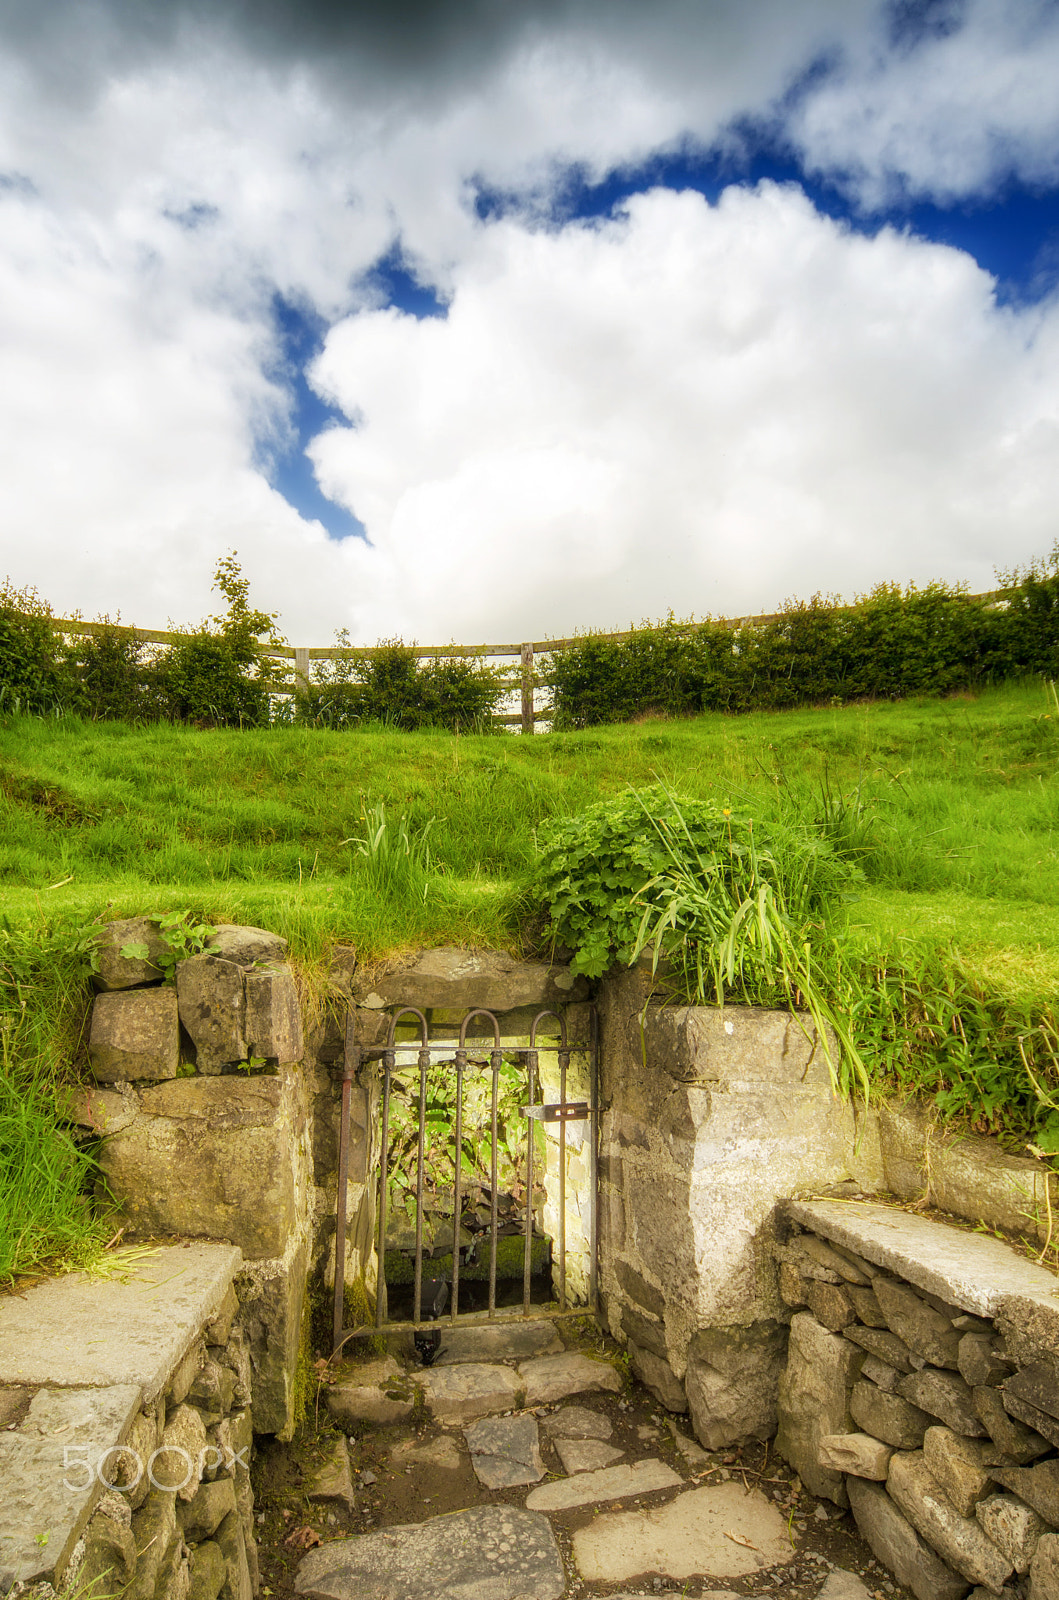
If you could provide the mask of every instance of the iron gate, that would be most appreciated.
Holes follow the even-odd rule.
[[[343,1067],[337,1189],[333,1353],[347,1341],[383,1329],[416,1331],[444,1316],[451,1325],[461,1317],[461,1270],[473,1259],[482,1277],[478,1241],[487,1234],[487,1321],[531,1317],[535,1239],[547,1239],[555,1304],[535,1306],[536,1315],[559,1316],[582,1315],[596,1310],[598,1094],[598,1030],[595,1008],[590,1008],[590,1035],[586,1043],[570,1044],[565,1016],[546,1008],[534,1016],[526,1044],[504,1044],[497,1015],[478,1007],[463,1016],[454,1052],[452,1039],[431,1040],[426,1015],[408,1006],[392,1014],[385,1046],[362,1046],[355,1041],[355,1010],[347,1014]],[[346,1213],[352,1083],[370,1062],[380,1079],[379,1156],[375,1241],[377,1259],[375,1324],[344,1328]],[[391,1141],[395,1109],[399,1102],[410,1129],[414,1160],[414,1254],[412,1258],[412,1315],[409,1319],[390,1321],[386,1269],[389,1213],[392,1198]],[[437,1258],[437,1237],[424,1246],[425,1199],[428,1171],[428,1132],[437,1130],[436,1104],[428,1090],[438,1091],[439,1067],[451,1110],[452,1178],[451,1248],[444,1280],[423,1273]],[[501,1237],[512,1237],[511,1219],[501,1224],[500,1136],[505,1137],[508,1172],[521,1170],[522,1292],[520,1309],[498,1306],[498,1260]],[[587,1208],[581,1207],[582,1257],[587,1249],[587,1269],[576,1306],[571,1304],[567,1271],[568,1127],[578,1125],[580,1151],[579,1180]],[[479,1108],[485,1098],[489,1185],[464,1180],[468,1089]],[[534,1232],[536,1167],[543,1160],[545,1184],[555,1184],[556,1236]],[[512,1088],[523,1090],[517,1097],[518,1126],[526,1129],[520,1161],[511,1159]],[[572,1055],[576,1056],[587,1098],[567,1100]],[[419,1039],[397,1041],[404,1019],[412,1019]],[[439,1312],[440,1282],[447,1284],[446,1306]],[[472,1189],[479,1190],[473,1213],[467,1205]],[[541,1029],[549,1020],[558,1031],[544,1037]],[[549,1079],[559,1098],[544,1098]],[[410,1076],[414,1091],[410,1096],[402,1084]],[[424,1305],[425,1285],[435,1298]]]

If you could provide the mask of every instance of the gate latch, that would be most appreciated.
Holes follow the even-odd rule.
[[[562,1102],[537,1104],[520,1108],[521,1114],[529,1119],[547,1122],[575,1122],[588,1120],[590,1115],[589,1102],[579,1101],[577,1102]]]

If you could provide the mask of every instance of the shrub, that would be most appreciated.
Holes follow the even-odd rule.
[[[276,615],[251,608],[248,599],[249,581],[243,576],[234,551],[218,562],[213,585],[229,603],[226,614],[208,619],[199,629],[186,632],[157,659],[151,677],[166,712],[173,720],[208,726],[262,726],[270,722],[270,693],[276,686],[269,677],[270,663],[261,643],[262,635],[272,644],[282,643],[275,630]]]
[[[106,618],[99,632],[76,637],[64,648],[64,660],[76,685],[76,710],[95,720],[118,720],[133,722],[158,719],[163,709],[156,689],[145,645],[130,632]]]
[[[343,730],[378,721],[406,731],[434,727],[462,730],[483,729],[506,691],[502,674],[475,657],[437,656],[420,663],[414,648],[398,640],[381,641],[374,654],[352,650],[345,656],[315,664],[313,681],[298,694],[297,719],[313,725]],[[348,636],[339,632],[339,642],[348,649]]]
[[[76,696],[76,686],[63,660],[51,623],[51,609],[32,588],[16,590],[6,578],[0,590],[0,711],[7,713],[15,711],[37,715],[53,714],[69,709]]]

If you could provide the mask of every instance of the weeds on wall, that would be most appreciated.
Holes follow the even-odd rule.
[[[580,728],[647,715],[687,716],[710,711],[739,712],[950,693],[1033,673],[1053,677],[1059,669],[1059,543],[1044,560],[999,575],[1007,591],[1001,599],[971,596],[958,586],[881,584],[849,608],[818,594],[808,602],[789,600],[775,618],[732,627],[723,622],[668,619],[658,625],[645,625],[623,640],[588,634],[550,658],[547,676],[553,695],[555,727]]]

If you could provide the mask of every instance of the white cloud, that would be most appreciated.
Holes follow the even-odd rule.
[[[0,50],[0,171],[21,175],[36,193],[0,189],[0,539],[0,572],[40,586],[60,609],[115,610],[148,626],[202,616],[216,556],[237,545],[261,605],[280,608],[290,637],[320,642],[349,620],[365,640],[397,629],[427,637],[549,630],[664,611],[766,606],[787,592],[938,573],[988,584],[992,566],[1050,545],[1053,313],[999,313],[971,260],[890,235],[868,242],[843,235],[790,193],[729,194],[715,212],[693,197],[637,200],[626,223],[552,233],[479,224],[468,201],[472,180],[547,195],[557,170],[577,161],[597,176],[691,136],[709,144],[743,113],[766,114],[821,53],[842,62],[795,103],[793,132],[821,168],[851,168],[864,195],[882,193],[895,170],[917,191],[949,195],[994,181],[1006,158],[1029,177],[1053,171],[1055,38],[1046,6],[969,0],[962,29],[902,50],[884,41],[877,0],[717,0],[613,0],[510,9],[459,5],[442,16],[435,60],[385,33],[385,4],[367,46],[354,29],[329,51],[324,24],[297,35],[306,5],[271,5],[275,27],[251,31],[238,6],[29,5],[12,4],[10,46]],[[367,520],[376,548],[330,542],[270,489],[255,455],[262,438],[283,437],[290,399],[277,384],[270,300],[276,289],[338,320],[320,378],[366,426],[316,441],[322,480]],[[453,304],[449,321],[424,324],[363,308],[359,278],[397,237]]]
[[[906,195],[946,204],[967,196],[989,196],[1012,177],[1029,184],[1055,185],[1059,174],[1059,11],[1051,0],[969,0],[952,10],[954,24],[901,49],[885,37],[885,12],[874,30],[848,39],[841,65],[808,93],[791,116],[788,130],[809,165],[824,174],[840,174],[865,204],[879,207]]]
[[[797,190],[764,184],[755,192],[731,188],[713,209],[697,195],[660,191],[632,200],[626,220],[533,233],[513,221],[480,230],[478,250],[459,265],[448,319],[420,323],[389,310],[348,319],[331,332],[315,373],[320,390],[363,419],[358,428],[325,432],[312,451],[325,489],[364,519],[375,548],[366,564],[367,594],[350,609],[358,630],[467,638],[485,631],[522,637],[661,614],[770,608],[791,593],[862,590],[881,579],[959,577],[988,588],[994,563],[1024,559],[1051,545],[1059,477],[1059,307],[1019,313],[995,307],[991,280],[964,254],[887,231],[869,240],[820,217]]]

